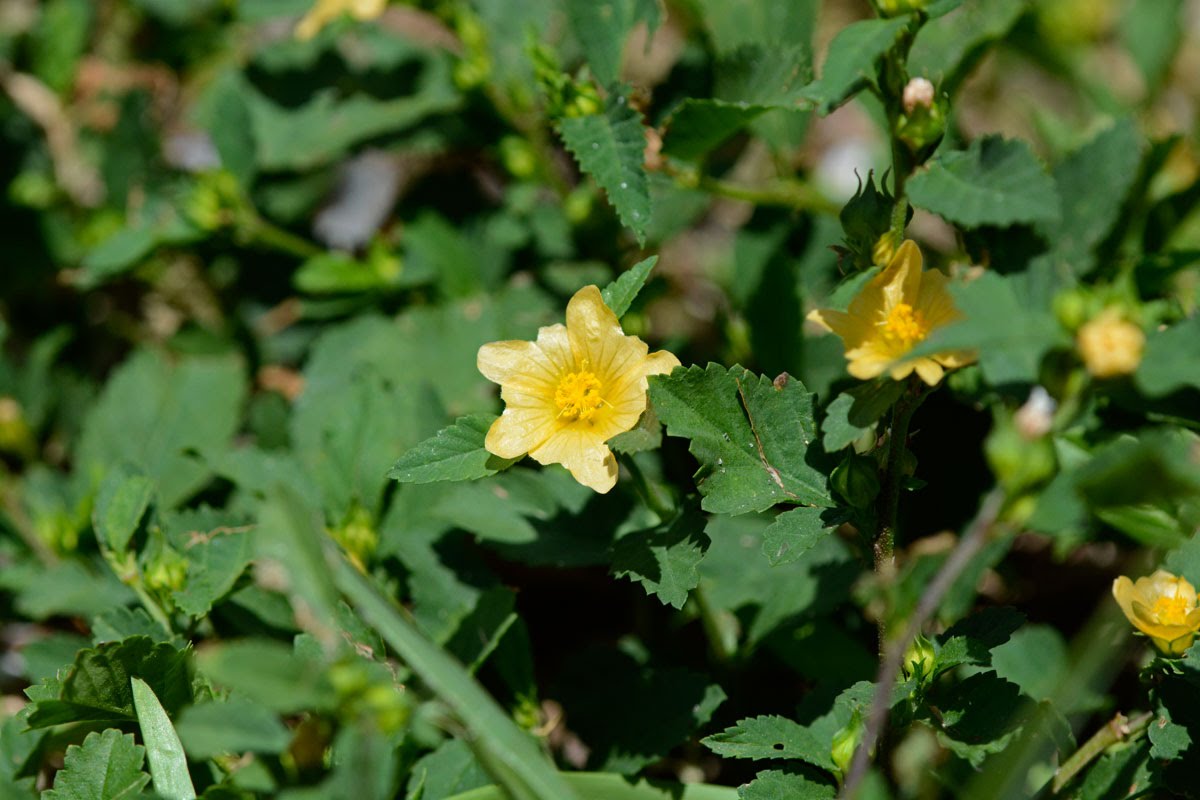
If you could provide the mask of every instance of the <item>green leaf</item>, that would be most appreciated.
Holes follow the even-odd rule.
[[[130,679],[139,676],[149,684],[168,709],[174,712],[192,701],[189,654],[165,643],[156,644],[147,636],[135,636],[116,642],[110,642],[79,651],[69,672],[51,699],[38,699],[27,719],[29,727],[38,728],[70,722],[85,721],[115,722],[134,721],[135,715]]]
[[[166,800],[194,800],[196,793],[189,774],[185,754],[177,733],[168,716],[149,685],[136,677],[131,679],[133,700],[140,729],[145,746],[155,792]]]
[[[207,128],[213,143],[219,154],[222,167],[236,177],[243,190],[249,190],[257,173],[256,146],[253,123],[246,93],[252,91],[240,72],[235,70],[229,70],[222,73],[211,85],[207,99],[210,113]]]
[[[736,103],[713,99],[688,98],[673,112],[666,122],[663,140],[663,153],[668,156],[684,160],[698,160],[771,108],[767,105],[740,102]]]
[[[293,108],[281,106],[256,91],[248,90],[245,96],[253,126],[259,168],[265,170],[303,170],[328,163],[356,144],[370,138],[407,129],[432,115],[453,111],[461,102],[461,96],[454,88],[447,59],[441,57],[427,61],[414,92],[392,99],[377,99],[365,94],[356,94],[341,100],[333,90],[319,90],[305,103]]]
[[[567,0],[564,4],[568,22],[575,37],[581,44],[591,70],[603,85],[613,84],[619,77],[622,57],[629,31],[635,21],[632,0]]]
[[[1139,13],[1133,6],[1126,7],[1124,15],[1116,27],[1119,36],[1141,73],[1150,97],[1158,90],[1167,74],[1177,52],[1185,26],[1180,17],[1183,0],[1164,0],[1154,14]]]
[[[168,516],[166,522],[167,534],[173,546],[184,555],[187,562],[187,579],[183,588],[172,593],[172,598],[179,610],[193,617],[201,617],[207,614],[216,602],[231,592],[255,554],[254,535],[250,526],[239,525],[240,520],[222,512],[214,512],[208,509],[191,509]]]
[[[942,730],[953,740],[971,746],[985,745],[998,742],[1014,730],[1020,719],[1014,712],[1019,707],[1019,690],[1015,685],[999,678],[992,671],[973,675],[954,685],[934,700],[939,711]]]
[[[850,445],[874,426],[876,422],[903,394],[905,387],[903,382],[886,379],[864,383],[842,393],[829,404],[821,426],[824,450],[833,453]]]
[[[910,199],[914,205],[940,215],[951,223],[970,228],[986,225],[1004,227],[1016,224],[1057,224],[1061,217],[1060,199],[1054,182],[1024,142],[993,135],[976,139],[966,150],[947,152],[909,178],[907,186]]]
[[[53,787],[42,795],[45,800],[131,800],[139,796],[151,777],[142,771],[145,749],[136,744],[133,734],[123,734],[117,729],[107,729],[103,733],[91,732],[84,740],[82,745],[72,745],[67,748],[63,769],[56,774]]]
[[[118,368],[85,418],[76,460],[77,467],[86,470],[108,469],[115,464],[128,463],[156,483],[162,507],[172,508],[199,490],[212,477],[208,468],[193,452],[218,453],[227,447],[238,426],[241,407],[246,391],[243,366],[239,358],[199,356],[185,357],[173,363],[152,351],[140,350]]]
[[[583,171],[592,176],[603,189],[623,224],[634,232],[639,242],[644,242],[651,211],[648,183],[644,167],[645,133],[640,113],[631,108],[625,96],[614,93],[608,100],[603,114],[561,119],[558,129],[567,148],[575,157]]]
[[[613,547],[612,569],[613,575],[640,582],[648,594],[657,596],[663,603],[681,610],[687,600],[689,592],[698,585],[700,578],[698,568],[710,541],[704,531],[705,517],[697,511],[689,507],[668,524],[647,530],[628,534],[619,539]]]
[[[785,4],[768,0],[698,0],[697,4],[702,10],[702,19],[718,53],[723,56],[742,50],[748,46],[765,45],[778,52],[778,46],[787,47],[802,46],[811,53],[813,32],[818,3],[813,0],[794,0]]]
[[[652,407],[648,407],[641,417],[635,427],[612,438],[607,443],[613,452],[619,454],[631,454],[658,449],[662,442],[662,426]]]
[[[403,455],[388,472],[388,476],[402,483],[426,483],[440,481],[461,481],[487,477],[507,468],[520,459],[503,459],[493,455],[484,448],[485,439],[489,428],[496,418],[494,415],[474,415],[460,418],[452,425],[439,431],[435,436],[420,443]]]
[[[1037,381],[1040,362],[1045,352],[1064,342],[1065,335],[1051,313],[1025,300],[1021,295],[1017,276],[1004,276],[989,271],[977,279],[963,284],[952,284],[950,290],[964,319],[934,331],[927,339],[912,350],[911,355],[927,355],[960,348],[978,351],[980,366],[986,380],[994,386],[1012,382],[1032,383]]]
[[[676,784],[644,779],[632,780],[625,775],[605,773],[572,772],[563,774],[564,783],[578,793],[574,796],[591,800],[736,800],[737,794],[734,788],[701,784]],[[501,789],[494,787],[486,787],[455,795],[447,800],[509,800],[509,796]]]
[[[408,780],[406,798],[424,800],[444,800],[470,790],[488,786],[490,778],[475,757],[466,743],[458,739],[452,739],[445,742],[432,752],[426,754],[414,764]]]
[[[1045,239],[1052,244],[1050,256],[1055,264],[1063,264],[1069,273],[1086,274],[1096,264],[1095,247],[1103,241],[1117,222],[1127,196],[1138,176],[1144,142],[1133,119],[1124,118],[1102,132],[1055,167],[1053,174],[1061,204],[1062,213],[1060,219],[1044,219],[1038,227]]]
[[[891,19],[874,19],[855,22],[841,29],[831,42],[819,78],[804,89],[801,95],[816,104],[820,114],[828,114],[851,97],[868,83],[875,81],[876,63],[892,46],[901,32],[911,21],[906,15]]]
[[[932,20],[921,27],[914,40],[908,59],[909,74],[926,76],[939,85],[942,92],[952,94],[977,60],[977,56],[991,43],[1007,35],[1029,6],[1029,0],[966,0],[957,12]]]
[[[347,562],[341,561],[335,567],[335,578],[339,587],[362,617],[377,630],[405,663],[452,710],[475,739],[477,746],[503,761],[510,772],[505,783],[535,800],[579,800],[579,795],[567,784],[526,732],[518,728],[504,711],[451,657],[424,637],[406,615],[381,594],[366,578]]]
[[[738,788],[738,800],[832,800],[836,795],[836,787],[829,783],[818,781],[798,770],[769,770],[761,772],[749,783]]]
[[[824,474],[806,462],[808,446],[817,438],[813,416],[813,397],[796,378],[787,378],[776,385],[768,377],[756,376],[739,366],[728,369],[712,363],[705,370],[697,366],[650,378],[650,398],[669,435],[690,438],[690,449],[702,465],[695,477],[707,511],[732,514],[764,510],[778,503],[831,505]]]
[[[781,513],[764,532],[763,552],[772,566],[796,561],[832,531],[833,527],[823,521],[827,512],[823,509],[814,507],[801,507]]]
[[[576,652],[561,671],[553,694],[573,721],[572,728],[591,748],[587,767],[634,776],[649,764],[657,762],[691,737],[726,699],[724,691],[706,674],[679,667],[657,667],[641,654],[610,646],[593,646]]]
[[[227,687],[268,709],[283,714],[330,708],[333,703],[332,690],[318,664],[313,663],[294,652],[292,648],[280,642],[264,639],[245,639],[226,642],[200,651],[197,657],[200,672],[216,684]]]
[[[644,286],[658,260],[658,256],[650,256],[636,264],[602,289],[601,292],[603,301],[619,319],[627,312]]]
[[[1200,388],[1200,315],[1195,315],[1164,330],[1152,333],[1148,339],[1143,357],[1134,376],[1134,380],[1142,392],[1153,397],[1166,395],[1185,387]]]
[[[1191,747],[1192,741],[1188,728],[1173,721],[1169,710],[1165,707],[1160,707],[1156,716],[1151,722],[1148,728],[1148,735],[1152,745],[1150,752],[1152,758],[1164,760],[1176,759]]]
[[[183,711],[176,723],[176,729],[187,753],[193,760],[202,760],[229,753],[238,754],[246,752],[277,753],[284,751],[291,739],[291,733],[275,714],[264,706],[238,695],[233,695],[228,700],[202,703],[190,706]]]
[[[155,487],[152,481],[142,475],[130,475],[120,469],[109,474],[99,488],[92,514],[92,523],[97,534],[110,549],[118,554],[123,554],[153,499]]]
[[[991,651],[1008,641],[1024,620],[1024,615],[1010,608],[990,608],[979,612],[956,624],[937,637],[938,650],[933,673],[938,674],[961,665],[988,666],[991,662]]]
[[[731,758],[799,760],[827,770],[837,769],[832,761],[829,741],[820,741],[815,734],[807,728],[789,719],[778,716],[761,716],[742,720],[737,725],[703,739],[702,743],[718,755]]]

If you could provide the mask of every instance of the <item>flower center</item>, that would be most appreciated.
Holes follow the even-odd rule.
[[[1181,595],[1161,596],[1155,600],[1152,611],[1154,615],[1161,624],[1172,625],[1179,625],[1186,624],[1186,619],[1190,609],[1185,597]]]
[[[901,302],[895,305],[888,314],[886,319],[882,324],[882,332],[884,337],[890,341],[903,346],[907,348],[926,338],[930,331],[922,313],[906,303]]]
[[[559,417],[571,422],[579,420],[589,420],[605,402],[600,393],[602,385],[595,375],[586,369],[586,363],[585,368],[577,372],[568,373],[560,382],[555,393],[555,402],[560,410]]]

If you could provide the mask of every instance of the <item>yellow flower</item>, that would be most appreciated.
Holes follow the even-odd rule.
[[[1110,307],[1082,326],[1077,333],[1077,348],[1089,373],[1098,378],[1107,378],[1130,374],[1136,370],[1141,360],[1145,344],[1145,335],[1140,327],[1122,318],[1119,310]]]
[[[1123,575],[1113,582],[1113,594],[1125,615],[1133,626],[1150,637],[1156,647],[1166,655],[1182,655],[1192,644],[1200,625],[1200,610],[1197,606],[1197,592],[1187,580],[1160,569],[1150,576],[1139,578],[1135,583]]]
[[[295,37],[301,40],[309,40],[328,24],[344,14],[349,14],[356,19],[365,21],[376,18],[382,14],[387,4],[387,0],[317,0],[314,6],[298,23],[295,29]]]
[[[849,363],[848,372],[855,377],[867,381],[887,372],[895,380],[904,379],[914,371],[928,384],[934,385],[942,378],[945,368],[955,368],[971,362],[976,357],[972,351],[956,350],[908,359],[903,357],[934,330],[962,318],[946,287],[948,278],[937,270],[922,272],[922,255],[914,241],[906,240],[897,248],[888,265],[862,288],[852,301],[846,313],[831,309],[814,310],[807,317],[842,337]]]
[[[617,474],[616,460],[605,442],[635,425],[647,406],[648,375],[668,373],[681,362],[667,351],[648,353],[648,346],[637,337],[624,335],[616,315],[606,306],[597,286],[587,286],[576,293],[567,306],[566,323],[540,328],[536,341],[503,341],[482,346],[476,364],[486,378],[501,385],[501,396],[507,407],[490,428],[485,441],[486,450],[502,458],[517,458],[527,453],[541,464],[562,463],[577,481],[603,494],[615,485]]]

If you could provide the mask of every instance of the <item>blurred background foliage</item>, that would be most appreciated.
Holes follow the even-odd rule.
[[[1116,711],[1145,707],[1145,691],[1108,594],[1113,576],[1148,572],[1168,550],[1178,573],[1200,582],[1195,428],[1200,425],[1200,165],[1197,148],[1200,5],[1189,0],[964,0],[920,29],[907,68],[934,81],[948,117],[930,167],[909,182],[915,211],[909,229],[932,263],[960,276],[988,272],[959,296],[984,356],[918,410],[898,574],[874,580],[850,536],[828,536],[801,557],[773,566],[761,553],[772,514],[690,515],[687,526],[663,529],[627,483],[599,497],[558,471],[520,467],[472,483],[395,484],[386,473],[400,455],[462,415],[496,413],[495,389],[474,368],[481,343],[533,336],[581,285],[604,284],[652,254],[658,265],[622,324],[688,364],[718,363],[795,376],[819,399],[823,439],[832,459],[875,424],[826,407],[851,387],[839,341],[802,325],[809,308],[842,303],[879,232],[840,212],[852,196],[866,203],[892,162],[887,111],[856,62],[825,61],[835,35],[873,10],[850,0],[453,0],[388,4],[368,20],[337,13],[309,39],[296,36],[311,0],[0,0],[0,271],[0,693],[0,796],[31,797],[52,785],[65,798],[80,775],[123,754],[129,786],[145,782],[133,739],[140,713],[129,696],[90,696],[63,673],[144,678],[179,730],[197,792],[212,798],[276,795],[441,800],[491,783],[499,767],[458,728],[462,712],[437,691],[412,690],[410,668],[299,553],[324,534],[411,613],[424,634],[458,659],[562,767],[733,786],[750,782],[757,766],[697,740],[751,715],[783,714],[829,736],[851,723],[844,690],[875,675],[875,618],[904,620],[994,479],[1017,501],[1016,534],[987,545],[937,611],[942,631],[977,608],[1016,607],[1026,618],[959,635],[986,644],[984,658],[942,662],[964,679],[934,688],[928,704],[946,714],[895,741],[871,791],[897,797],[971,796],[1033,796],[1060,759]],[[1172,728],[1106,754],[1070,791],[1084,798],[1122,797],[1131,782],[1188,792],[1195,668],[1159,680]],[[1083,321],[1115,303],[1151,334],[1134,378],[1083,392],[1071,338]],[[1011,433],[1014,413],[1037,383],[1075,404],[1071,429],[1033,444]],[[692,491],[695,463],[677,438],[630,456],[654,487],[677,500]],[[789,774],[832,797],[824,751],[757,780],[747,800],[787,796]],[[972,717],[986,698],[1005,706]]]

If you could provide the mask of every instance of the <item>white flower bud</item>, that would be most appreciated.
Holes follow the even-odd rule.
[[[1030,441],[1041,438],[1051,430],[1053,417],[1057,407],[1057,403],[1043,387],[1035,385],[1024,405],[1019,409],[1014,416],[1015,425],[1022,438]]]
[[[905,113],[911,115],[917,107],[932,109],[935,97],[935,87],[930,81],[922,77],[917,77],[910,80],[904,88],[902,99],[903,106]]]

